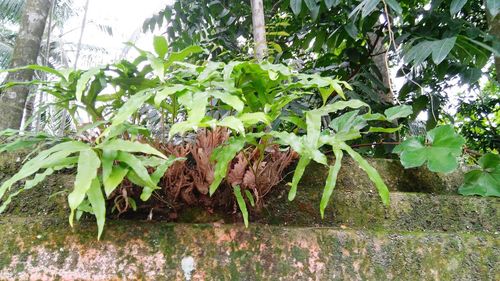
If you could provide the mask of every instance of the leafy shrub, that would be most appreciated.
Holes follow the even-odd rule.
[[[59,106],[67,110],[76,127],[76,134],[59,142],[25,163],[15,175],[0,186],[0,199],[4,196],[16,182],[26,180],[24,187],[5,198],[1,208],[2,212],[13,197],[24,190],[32,188],[47,176],[61,169],[76,167],[75,187],[67,197],[71,211],[69,219],[71,226],[75,215],[78,219],[84,211],[96,216],[100,238],[104,225],[106,214],[106,199],[114,196],[115,206],[119,212],[136,205],[135,199],[116,191],[126,183],[132,183],[142,201],[148,201],[160,188],[176,194],[179,190],[175,186],[181,176],[189,172],[191,189],[196,188],[199,194],[214,195],[221,185],[232,193],[248,225],[247,202],[254,207],[279,182],[285,169],[298,157],[288,198],[293,201],[297,193],[298,184],[308,164],[314,161],[330,167],[320,206],[322,216],[334,189],[344,151],[350,155],[375,183],[384,204],[389,204],[388,189],[375,169],[346,143],[359,137],[364,133],[394,131],[398,129],[374,127],[364,130],[373,121],[386,123],[412,114],[407,106],[400,106],[381,114],[372,114],[368,105],[358,100],[338,100],[345,97],[343,88],[351,88],[346,82],[313,74],[297,73],[285,65],[244,61],[224,63],[208,61],[200,65],[187,62],[186,58],[202,49],[193,45],[179,52],[170,52],[163,37],[155,37],[155,54],[138,49],[141,55],[132,62],[124,61],[83,71],[59,71],[45,67],[31,66],[26,67],[48,72],[59,79],[53,82],[32,81],[43,85],[45,91],[55,97]],[[323,102],[318,108],[306,110],[297,107],[297,102],[313,95],[320,95]],[[335,162],[330,166],[325,149],[333,150]],[[82,123],[77,115],[84,112],[90,117],[90,123]],[[194,159],[195,165],[185,169],[187,158]],[[338,116],[330,122],[325,122],[325,116]],[[267,177],[267,181],[257,181],[256,177]],[[185,189],[183,194],[189,197],[189,189]]]

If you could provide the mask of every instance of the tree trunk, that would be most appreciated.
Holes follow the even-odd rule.
[[[372,57],[374,63],[379,70],[382,76],[382,81],[383,85],[387,88],[387,92],[379,92],[380,99],[383,103],[390,104],[394,104],[394,98],[393,94],[391,90],[390,71],[387,67],[386,60],[386,54],[389,48],[384,45],[382,37],[381,39],[376,33],[369,32],[368,37],[370,42],[373,46],[372,54],[374,54]]]
[[[263,0],[251,0],[252,15],[253,35],[255,43],[255,57],[258,61],[262,61],[266,57],[267,53],[266,33],[265,28],[264,10],[263,5]]]
[[[50,0],[27,0],[22,16],[20,30],[17,36],[14,48],[10,67],[14,68],[32,64],[35,64],[39,53],[42,38],[49,10],[51,6]],[[0,131],[8,128],[19,129],[22,121],[24,109],[29,91],[29,87],[25,86],[15,86],[0,93],[0,111],[2,115],[0,119]],[[25,82],[32,80],[34,72],[31,70],[25,70],[21,71],[9,73],[4,82],[14,81]]]

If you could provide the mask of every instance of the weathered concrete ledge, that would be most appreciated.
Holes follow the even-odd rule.
[[[97,241],[95,221],[84,219],[73,231],[68,224],[67,192],[72,189],[74,176],[71,170],[51,176],[38,187],[21,194],[0,217],[0,280],[189,280],[245,280],[500,280],[500,198],[459,197],[455,192],[462,180],[461,172],[449,175],[434,174],[424,169],[405,170],[394,160],[369,160],[381,174],[391,191],[391,206],[384,207],[373,184],[352,160],[346,159],[324,220],[319,217],[319,204],[327,172],[324,167],[317,165],[310,166],[299,186],[298,195],[292,203],[287,200],[288,187],[284,184],[276,187],[268,197],[261,214],[251,214],[251,223],[248,229],[239,224],[230,224],[241,220],[238,215],[210,214],[203,210],[187,209],[178,214],[177,223],[130,220],[108,220],[102,241]],[[20,159],[16,155],[2,154],[0,158],[0,183],[18,169]]]
[[[274,188],[273,192],[265,199],[265,206],[259,215],[252,214],[251,221],[275,225],[304,226],[337,226],[344,225],[357,228],[386,229],[409,231],[419,230],[442,231],[500,231],[500,199],[496,198],[466,197],[458,195],[450,190],[460,185],[461,173],[445,175],[431,173],[425,169],[416,169],[404,170],[397,161],[385,160],[371,160],[372,165],[377,168],[391,190],[390,194],[391,202],[389,207],[385,207],[381,202],[376,189],[363,171],[351,159],[347,158],[339,175],[338,186],[334,191],[330,204],[326,210],[325,219],[320,219],[319,206],[327,173],[327,169],[320,165],[314,164],[310,166],[299,186],[296,199],[290,203],[286,198],[289,187],[284,184]],[[23,193],[15,199],[7,210],[8,213],[20,216],[42,215],[65,219],[69,212],[66,198],[68,190],[72,189],[74,175],[71,171],[51,176],[38,187]],[[203,210],[187,209],[178,214],[177,222],[194,223],[204,223],[224,220],[227,224],[241,219],[221,214],[209,214]],[[2,170],[4,176],[12,175],[12,171],[17,165],[16,161],[5,161],[0,161],[0,183],[2,179]],[[417,188],[422,181],[425,185],[421,189],[431,189],[438,192],[405,192]],[[433,184],[438,184],[433,188],[427,188]]]
[[[357,228],[386,229],[409,231],[420,230],[443,231],[482,231],[491,232],[500,231],[500,200],[496,198],[466,197],[455,195],[434,195],[422,193],[390,192],[390,207],[384,207],[376,190],[337,190],[333,193],[330,204],[325,211],[325,218],[321,219],[319,212],[319,204],[322,194],[322,189],[318,188],[299,188],[298,195],[294,201],[290,202],[286,199],[287,190],[281,191],[282,195],[270,198],[260,216],[255,219],[262,223],[291,225],[296,226],[335,226],[344,225]]]
[[[253,224],[247,229],[240,225],[193,225],[129,221],[112,221],[107,225],[102,242],[95,239],[96,230],[94,224],[84,223],[72,232],[65,223],[38,218],[30,219],[12,217],[0,219],[0,280],[190,280],[234,280],[500,280],[500,242],[498,234],[472,233],[410,232],[398,232],[333,228],[298,228]]]

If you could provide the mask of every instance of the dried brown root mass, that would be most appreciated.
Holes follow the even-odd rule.
[[[180,145],[168,144],[152,144],[166,155],[185,158],[185,160],[176,161],[166,172],[158,184],[161,189],[156,191],[148,202],[141,202],[139,198],[142,189],[125,180],[111,196],[119,215],[128,211],[133,208],[129,198],[138,204],[139,210],[160,214],[160,217],[175,218],[178,211],[187,206],[201,207],[211,211],[215,210],[229,212],[237,210],[233,187],[240,186],[243,192],[249,191],[255,202],[255,207],[251,208],[247,197],[247,205],[251,212],[258,212],[263,204],[263,198],[282,180],[287,169],[298,157],[297,153],[288,148],[282,150],[278,144],[261,142],[259,148],[254,146],[248,146],[238,153],[229,166],[228,172],[225,179],[213,195],[209,195],[209,186],[213,182],[215,162],[211,160],[212,153],[214,149],[223,145],[229,139],[230,133],[228,129],[219,127],[212,130],[208,129],[202,129],[197,132],[194,142],[186,142]]]

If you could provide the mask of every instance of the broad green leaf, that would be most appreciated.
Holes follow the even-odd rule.
[[[103,134],[107,132],[106,139],[112,139],[118,136],[120,136],[126,132],[128,132],[132,140],[134,140],[135,136],[140,135],[146,137],[150,135],[150,131],[145,127],[129,123],[130,122],[126,121],[123,123],[119,124],[116,126],[110,128],[109,131],[104,130]]]
[[[170,140],[177,134],[182,135],[186,132],[188,131],[195,130],[198,128],[199,124],[198,122],[194,122],[190,120],[187,121],[179,122],[178,122],[172,125],[172,126],[169,131],[169,140]]]
[[[465,174],[463,185],[459,188],[458,192],[463,195],[469,195],[492,196],[500,197],[500,157],[498,154],[488,153],[480,158],[478,162],[481,168],[479,169],[473,170]]]
[[[55,170],[59,170],[64,168],[71,167],[77,164],[78,162],[78,156],[66,157],[62,158],[61,152],[59,152],[52,154],[50,158],[54,158],[52,159],[44,162],[44,164],[40,167],[44,169],[52,168]]]
[[[154,184],[157,185],[161,179],[165,174],[168,168],[177,161],[181,160],[185,160],[185,158],[177,158],[173,156],[168,156],[170,157],[166,160],[164,160],[164,163],[163,163],[156,168],[155,172],[151,175],[151,179]]]
[[[300,14],[301,10],[302,2],[302,0],[290,0],[290,6],[293,12],[296,16]]]
[[[364,18],[373,12],[373,11],[377,6],[379,4],[380,0],[363,0],[364,4],[362,10],[362,18]]]
[[[244,104],[240,97],[231,94],[231,93],[224,91],[211,91],[210,90],[209,95],[215,98],[219,99],[226,104],[232,107],[238,112],[239,112],[243,111],[244,105]]]
[[[315,10],[316,9],[318,4],[317,5],[316,0],[304,0],[305,3],[308,8],[311,12]]]
[[[166,38],[163,36],[154,36],[154,40],[153,43],[155,51],[158,55],[161,58],[165,58],[165,54],[167,53],[168,49],[168,44]]]
[[[264,62],[260,64],[260,66],[263,70],[277,72],[275,73],[279,73],[285,76],[289,76],[291,75],[291,71],[290,68],[282,64],[273,64],[265,62]]]
[[[262,112],[252,112],[250,113],[244,113],[238,116],[237,118],[245,125],[249,126],[254,125],[260,122],[264,123],[265,124],[270,124],[271,120],[269,116],[266,114]]]
[[[500,1],[498,0],[486,0],[486,5],[489,12],[492,18],[495,18],[498,13],[499,13],[500,7]]]
[[[243,149],[247,141],[245,137],[231,138],[226,144],[222,146],[217,148],[212,152],[211,159],[216,161],[214,169],[214,179],[210,186],[209,191],[210,195],[213,195],[222,181],[225,177],[227,173],[228,168],[231,162],[239,151]]]
[[[193,54],[203,52],[202,48],[198,46],[190,46],[178,52],[175,52],[171,53],[167,61],[166,66],[167,67],[174,63],[175,62],[181,62],[185,60],[185,59]]]
[[[129,166],[141,180],[145,183],[144,187],[148,187],[152,189],[157,189],[156,184],[154,184],[146,168],[142,162],[136,157],[128,152],[120,151],[118,154],[116,159],[123,162]],[[141,197],[142,200],[148,200]]]
[[[306,116],[307,134],[305,137],[310,145],[315,147],[318,145],[319,137],[321,133],[321,117],[324,115],[322,111],[316,110],[313,110],[306,112]]]
[[[467,84],[471,85],[477,82],[481,77],[482,73],[481,69],[474,68],[470,68],[461,73],[462,79],[461,79],[463,83],[467,83]]]
[[[242,214],[244,221],[245,227],[248,227],[248,211],[246,205],[246,203],[241,193],[240,187],[238,186],[236,186],[233,188],[235,196],[237,200],[237,203]]]
[[[155,168],[165,163],[165,159],[153,156],[137,156],[138,159],[140,159],[144,166],[149,167],[153,167]]]
[[[106,210],[105,205],[105,201],[104,197],[102,193],[101,186],[99,179],[97,177],[92,180],[90,187],[87,192],[88,200],[91,204],[93,213],[96,218],[98,227],[98,241],[102,234],[104,228],[105,222]]]
[[[237,66],[244,63],[245,62],[235,61],[231,61],[226,65],[224,66],[223,73],[223,78],[225,81],[230,80],[232,73],[233,73],[233,69]]]
[[[278,131],[273,131],[269,133],[274,137],[277,138],[277,143],[289,146],[300,155],[306,154],[305,153],[304,140],[305,136],[298,136],[293,133],[284,132]]]
[[[18,139],[10,143],[5,144],[1,146],[0,147],[0,153],[5,152],[7,152],[19,150],[24,148],[28,148],[32,147],[36,144],[40,143],[40,140],[30,140]]]
[[[398,105],[400,106],[396,106],[386,109],[384,113],[388,121],[392,121],[397,119],[400,118],[405,118],[411,115],[413,112],[412,106],[406,105]]]
[[[147,183],[142,180],[133,170],[129,170],[129,171],[126,176],[128,180],[129,180],[135,185],[140,186],[144,188],[146,188],[147,187]],[[151,192],[154,190],[148,187],[149,191],[147,192]]]
[[[99,67],[95,67],[97,68],[92,68],[82,73],[80,77],[77,82],[75,93],[76,100],[80,102],[82,99],[83,92],[84,92],[86,88],[89,81],[93,78],[100,72],[101,72],[101,68]]]
[[[338,5],[340,1],[341,0],[324,0],[325,5],[327,9],[329,9]]]
[[[320,209],[321,217],[324,218],[324,212],[328,204],[330,198],[336,185],[337,177],[339,171],[341,167],[341,162],[343,155],[342,151],[339,149],[335,149],[333,150],[335,157],[335,164],[331,166],[330,167],[323,193],[320,205]]]
[[[439,64],[444,60],[451,50],[455,44],[457,37],[449,37],[451,38],[447,38],[440,40],[434,41],[432,45],[432,58],[435,64]]]
[[[162,81],[164,80],[165,72],[165,68],[164,61],[150,53],[148,53],[147,56],[148,60],[155,75]]]
[[[7,206],[11,203],[12,199],[20,193],[26,190],[28,190],[39,184],[41,182],[48,176],[52,174],[54,170],[50,168],[49,168],[44,171],[45,172],[35,174],[35,175],[32,180],[27,180],[24,186],[24,187],[13,193],[11,193],[7,199],[3,201],[1,205],[0,206],[0,213],[3,213]]]
[[[420,64],[427,59],[432,52],[433,41],[423,41],[414,46],[405,53],[404,58],[405,63],[409,63],[413,62],[414,66]]]
[[[368,113],[361,116],[368,121],[383,121],[387,120],[385,116],[379,113],[371,114],[373,113]]]
[[[334,89],[333,87],[328,87],[330,88],[320,88],[319,91],[321,95],[323,101],[323,105],[325,105],[328,99],[331,95],[333,93]]]
[[[206,108],[208,105],[208,92],[198,92],[194,93],[188,92],[179,97],[179,103],[187,107],[188,111],[188,121],[193,124],[197,126],[200,121],[205,117],[206,112]]]
[[[412,137],[406,140],[396,147],[393,152],[400,154],[400,158],[401,162],[405,168],[409,168],[421,166],[426,162],[430,171],[436,172],[447,173],[456,169],[458,165],[457,157],[461,154],[462,148],[465,141],[463,137],[455,133],[454,128],[450,125],[443,126],[440,126],[428,132],[426,137],[429,144],[424,144],[424,141],[416,137]]]
[[[337,82],[333,81],[332,81],[330,85],[331,85],[337,94],[344,99],[346,99],[346,97],[341,87]]]
[[[291,188],[288,195],[288,200],[290,201],[294,200],[295,196],[296,196],[298,183],[299,183],[307,166],[310,162],[311,158],[304,156],[302,156],[299,160],[295,169],[292,180],[291,187]]]
[[[370,127],[368,131],[368,132],[373,133],[394,133],[400,130],[403,126],[402,123],[401,125],[395,128],[391,128],[377,127]]]
[[[321,131],[321,117],[330,113],[333,113],[337,111],[342,110],[349,107],[354,109],[362,107],[369,107],[367,104],[358,100],[351,100],[347,101],[339,101],[319,108],[314,110],[307,111],[306,114],[307,134],[306,138],[307,138],[310,145],[316,146],[318,142]]]
[[[359,110],[356,110],[345,113],[338,117],[334,119],[330,122],[330,126],[336,133],[348,132],[352,130],[358,131],[362,129],[368,125],[366,121],[363,117],[359,115]]]
[[[114,165],[114,161],[117,155],[117,151],[113,150],[103,149],[102,154],[101,160],[102,164],[102,177],[104,184],[105,188],[106,186],[106,180],[110,175],[112,171],[112,169]]]
[[[450,154],[457,157],[461,155],[462,151],[462,147],[464,143],[464,138],[455,132],[453,126],[449,125],[443,125],[445,126],[440,126],[428,132],[427,135],[428,140],[432,143],[432,147],[446,148]]]
[[[451,4],[450,5],[450,13],[452,16],[459,12],[467,2],[467,0],[452,0]]]
[[[335,146],[339,143],[356,139],[361,138],[361,133],[357,130],[351,130],[351,131],[332,134],[333,135],[325,134],[321,135],[320,139],[320,143],[321,145],[328,144]]]
[[[427,159],[426,148],[422,140],[416,137],[411,137],[403,142],[399,145],[394,148],[393,153],[400,153],[400,159],[401,163],[405,168],[409,168],[418,167],[423,165]]]
[[[66,77],[61,72],[54,69],[46,66],[36,65],[28,65],[23,67],[8,69],[4,70],[0,70],[0,73],[5,72],[15,72],[23,70],[30,70],[41,71],[49,73],[57,76],[61,78],[66,80]]]
[[[212,75],[216,75],[220,72],[217,71],[223,64],[219,62],[213,62],[209,61],[203,70],[198,77],[197,80],[201,82],[208,80]]]
[[[30,81],[11,81],[3,83],[0,86],[0,90],[8,89],[13,87],[16,86],[32,86],[36,85],[45,86],[43,85],[54,83],[50,81],[36,80],[32,80]]]
[[[36,173],[32,180],[27,180],[23,188],[23,190],[28,190],[34,187],[44,180],[47,176],[52,175],[55,170],[51,168],[47,168],[43,173]]]
[[[231,128],[233,130],[238,133],[242,134],[244,137],[245,133],[245,130],[243,122],[239,119],[233,116],[227,116],[217,123],[218,126]]]
[[[295,125],[296,126],[301,129],[306,129],[307,126],[303,118],[296,116],[283,116],[285,117],[280,117],[281,120],[289,122]]]
[[[384,205],[388,206],[390,201],[388,188],[379,174],[376,169],[371,166],[362,156],[351,148],[351,147],[344,143],[339,146],[344,150],[359,164],[360,168],[364,170],[367,174],[370,179],[375,185],[381,198]]]
[[[89,149],[88,145],[81,142],[75,141],[69,141],[53,146],[52,148],[45,150],[41,152],[34,158],[24,164],[18,172],[6,181],[0,186],[0,198],[2,198],[6,191],[11,188],[12,185],[18,181],[32,175],[42,168],[48,163],[54,162],[59,160],[64,159],[73,153]]]
[[[117,126],[128,120],[148,99],[152,97],[153,93],[150,88],[146,90],[143,90],[135,94],[126,102],[122,105],[114,117],[113,117],[111,126],[106,129],[103,133],[103,135],[106,135],[113,129]]]
[[[174,85],[165,87],[160,90],[155,94],[154,98],[154,102],[157,107],[159,107],[162,101],[166,100],[165,99],[173,94],[184,91],[184,90],[188,89],[188,85],[176,84]]]
[[[71,226],[73,225],[73,220],[74,212],[78,206],[82,203],[84,199],[86,194],[90,187],[92,182],[96,176],[101,163],[98,155],[91,149],[80,151],[77,172],[74,183],[74,188],[72,192],[68,195],[68,200],[71,211],[71,213],[69,221]]]
[[[270,44],[271,49],[272,49],[278,53],[283,53],[283,50],[280,45],[274,42],[268,42],[269,46]]]
[[[107,197],[111,196],[110,195],[123,180],[129,171],[130,170],[119,165],[114,165],[116,166],[113,166],[109,175],[105,178],[103,178],[103,183],[106,196]]]
[[[150,155],[155,155],[162,158],[167,159],[167,156],[166,156],[151,146],[149,144],[120,139],[111,139],[113,140],[106,141],[95,147],[97,148],[107,150],[123,151],[135,153],[142,153]]]
[[[484,43],[471,38],[467,36],[458,35],[457,38],[457,39],[461,38],[460,39],[466,40],[476,45],[481,47],[486,50],[492,53],[496,56],[500,56],[500,48],[493,46],[493,47],[488,45]],[[482,52],[484,55],[484,51],[475,49],[477,50],[476,51]]]
[[[356,109],[362,107],[368,107],[369,109],[369,105],[359,100],[349,100],[347,101],[338,101],[319,108],[319,109],[316,110],[319,111],[322,115],[326,115],[330,113],[333,113],[346,108],[351,108]]]
[[[399,1],[393,0],[385,0],[385,2],[396,14],[401,15],[402,15],[402,9],[398,2]]]

